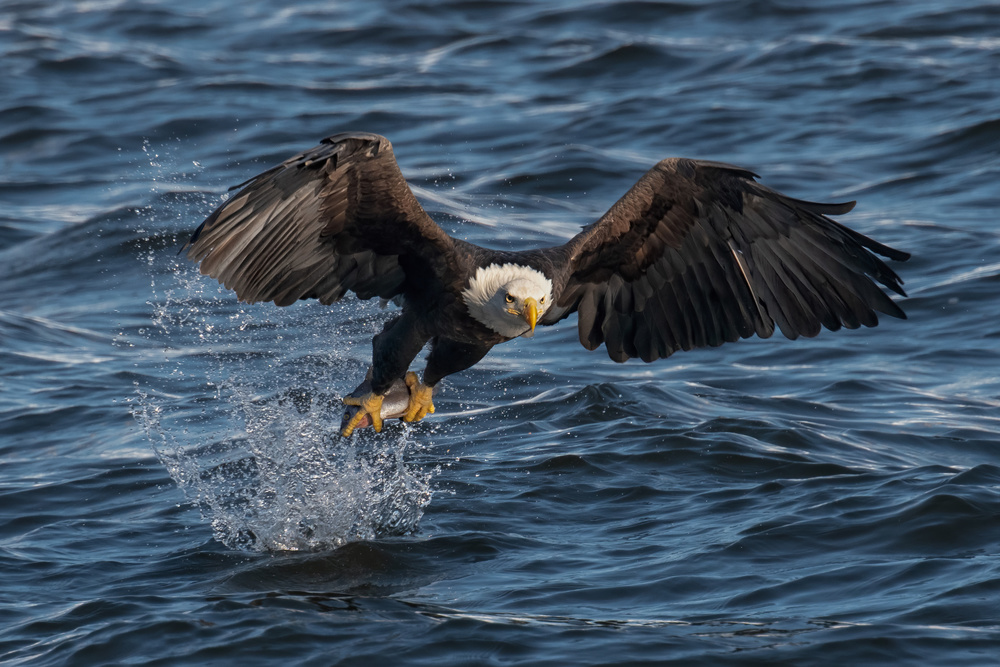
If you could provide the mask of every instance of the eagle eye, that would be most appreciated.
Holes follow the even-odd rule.
[[[505,296],[506,303],[510,304],[514,303],[515,300],[513,296],[508,293]]]
[[[546,297],[542,296],[539,302],[540,304],[544,304],[545,302],[545,298]]]

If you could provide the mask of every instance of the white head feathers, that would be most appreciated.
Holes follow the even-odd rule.
[[[525,316],[526,299],[533,299],[536,305],[539,319],[552,302],[552,283],[544,274],[530,267],[508,263],[503,265],[493,264],[484,268],[479,268],[470,280],[468,288],[463,291],[463,297],[470,313],[474,318],[496,332],[508,338],[531,334],[531,328]]]

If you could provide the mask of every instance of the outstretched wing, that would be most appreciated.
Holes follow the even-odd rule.
[[[604,342],[610,357],[618,362],[637,357],[649,362],[682,349],[718,345],[754,335],[769,337],[776,324],[787,338],[817,335],[822,325],[832,330],[877,325],[877,311],[899,318],[906,316],[876,282],[905,297],[899,277],[873,252],[901,262],[910,254],[889,248],[826,217],[851,211],[855,203],[821,204],[792,199],[757,183],[753,172],[721,163],[670,158],[659,163],[601,218],[564,246],[549,251],[569,262],[564,285],[542,323],[551,324],[577,310],[580,342],[591,351]]]
[[[204,221],[185,246],[188,258],[201,263],[200,271],[217,279],[246,302],[273,301],[281,307],[305,298],[316,298],[326,305],[339,299],[349,290],[364,299],[376,296],[390,298],[406,291],[406,284],[441,276],[450,268],[454,252],[452,240],[424,211],[403,178],[388,140],[375,134],[347,133],[328,137],[317,146],[245,182],[235,194]]]

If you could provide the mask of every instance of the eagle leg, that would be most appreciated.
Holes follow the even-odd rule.
[[[407,422],[419,421],[424,418],[427,414],[436,412],[432,401],[433,387],[421,383],[416,373],[411,371],[406,373],[405,378],[405,382],[410,392],[409,404],[402,419]]]
[[[381,415],[383,396],[373,392],[359,398],[350,396],[343,398],[343,404],[360,407],[344,428],[341,435],[349,438],[366,415],[370,417],[375,432],[381,432],[383,421]]]

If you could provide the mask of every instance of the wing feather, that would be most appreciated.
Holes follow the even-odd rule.
[[[875,241],[827,217],[850,212],[855,202],[827,204],[789,198],[756,182],[753,172],[718,162],[670,159],[656,165],[598,221],[587,227],[566,245],[551,249],[553,264],[560,256],[569,258],[555,297],[555,306],[541,322],[549,325],[577,311],[580,342],[590,350],[604,343],[611,358],[620,361],[633,356],[647,361],[696,347],[714,346],[752,336],[769,337],[777,326],[787,338],[816,336],[821,329],[878,325],[878,312],[903,319],[906,315],[879,285],[905,296],[900,278],[877,255],[904,262],[910,255]]]
[[[347,133],[325,138],[319,146],[295,156],[238,186],[241,190],[209,216],[194,233],[184,248],[189,258],[200,263],[200,271],[215,278],[246,302],[273,301],[282,307],[304,298],[316,298],[327,304],[338,300],[349,290],[364,298],[376,296],[388,299],[406,291],[409,278],[414,284],[433,275],[443,280],[457,272],[453,240],[429,218],[406,183],[395,160],[390,142],[377,134]]]

